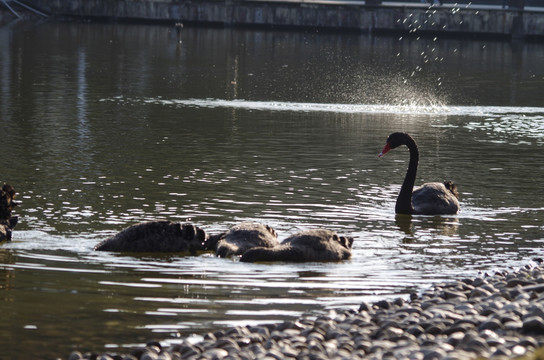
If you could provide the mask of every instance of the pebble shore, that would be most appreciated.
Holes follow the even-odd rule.
[[[499,272],[445,283],[437,283],[431,288],[418,295],[412,294],[409,299],[382,300],[371,304],[362,303],[359,309],[331,312],[326,316],[303,317],[297,320],[270,325],[237,327],[206,334],[202,341],[196,343],[185,340],[180,344],[163,348],[158,342],[150,342],[145,348],[135,349],[129,354],[102,354],[73,352],[67,360],[94,359],[106,360],[119,359],[131,360],[210,359],[421,359],[475,359],[479,358],[510,359],[532,354],[537,349],[544,346],[544,265],[542,259],[535,259],[535,262],[517,270]]]

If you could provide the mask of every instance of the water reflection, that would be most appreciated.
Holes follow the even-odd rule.
[[[3,295],[1,299],[5,302],[10,301],[9,294],[7,290],[11,290],[12,286],[12,282],[13,274],[9,269],[0,268],[0,290],[6,290],[2,292],[4,296]],[[13,255],[11,250],[7,249],[0,248],[0,264],[13,264],[15,260],[14,261]]]
[[[86,54],[83,48],[80,48],[78,54],[78,62],[77,75],[78,79],[77,96],[78,100],[77,107],[77,116],[79,123],[79,135],[80,141],[83,141],[89,137],[89,133],[87,121],[87,95],[88,97],[87,89],[86,68],[87,68],[86,59]],[[87,152],[89,147],[82,144],[80,146],[82,152]]]
[[[539,62],[544,52],[540,44],[526,44],[518,50],[508,43],[435,39],[406,39],[339,34],[327,34],[184,28],[180,34],[172,27],[105,24],[49,24],[19,24],[16,30],[0,28],[0,87],[2,137],[10,140],[0,142],[2,179],[16,187],[23,203],[16,211],[21,218],[12,243],[0,245],[0,298],[4,299],[0,338],[4,345],[16,342],[36,358],[65,356],[73,349],[91,350],[126,348],[153,338],[174,342],[193,333],[201,334],[222,326],[282,321],[305,313],[316,314],[335,308],[356,308],[360,302],[407,295],[437,281],[473,275],[479,271],[525,264],[532,256],[541,256],[543,206],[537,196],[544,159],[541,151],[544,113],[541,102],[544,75]],[[96,253],[91,250],[97,242],[136,222],[160,218],[193,222],[213,233],[244,220],[265,222],[275,228],[282,238],[303,229],[321,225],[355,237],[352,260],[336,264],[244,264],[234,259],[218,259],[208,254],[193,257]],[[394,205],[407,165],[406,153],[392,153],[387,164],[376,159],[387,136],[395,130],[413,133],[422,152],[417,184],[436,179],[438,174],[459,184],[462,210],[456,217],[394,216]],[[5,357],[18,357],[17,349],[3,345]]]
[[[395,220],[396,224],[402,232],[404,232],[407,236],[402,242],[408,243],[417,238],[421,238],[421,235],[416,236],[416,231],[429,231],[439,236],[454,237],[458,235],[459,220],[455,217],[435,216],[421,216],[415,217],[411,215],[399,214],[395,214]]]

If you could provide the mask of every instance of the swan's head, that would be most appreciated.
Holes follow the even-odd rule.
[[[390,134],[386,142],[386,144],[379,155],[377,156],[381,157],[391,150],[396,148],[402,145],[406,145],[407,143],[411,141],[415,141],[406,133],[399,132],[395,132],[395,133]]]

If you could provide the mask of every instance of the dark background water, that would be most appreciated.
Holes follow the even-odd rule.
[[[16,187],[22,204],[15,212],[21,217],[12,242],[0,244],[0,345],[6,358],[65,358],[73,349],[122,351],[155,338],[166,343],[226,326],[278,321],[339,308],[357,308],[360,302],[406,295],[440,281],[523,265],[542,253],[544,207],[541,199],[544,132],[544,48],[542,44],[423,38],[375,37],[353,34],[184,28],[179,35],[173,27],[107,24],[21,23],[0,29],[0,180]],[[335,264],[243,264],[233,259],[218,259],[208,254],[195,257],[96,253],[91,250],[97,242],[133,223],[158,218],[193,222],[213,233],[240,221],[253,220],[271,224],[283,238],[299,230],[320,225],[355,237],[352,261]],[[462,212],[452,217],[395,217],[394,204],[408,162],[408,152],[401,148],[378,160],[377,156],[390,132],[407,131],[415,137],[422,151],[417,183],[450,179],[459,184]]]

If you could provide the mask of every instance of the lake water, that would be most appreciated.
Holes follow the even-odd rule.
[[[544,256],[544,204],[542,198],[544,167],[544,44],[421,38],[380,37],[352,34],[195,28],[186,27],[178,34],[172,26],[20,22],[0,28],[0,181],[14,185],[22,203],[15,211],[21,217],[12,242],[0,244],[0,357],[14,359],[67,357],[72,350],[122,352],[156,338],[166,344],[229,326],[275,322],[336,309],[357,309],[360,302],[402,296],[424,289],[436,282],[525,265],[534,258]],[[213,234],[245,219],[271,224],[282,238],[303,229],[321,226],[355,238],[352,261],[324,264],[247,264],[206,254],[194,257],[165,254],[134,255],[92,252],[94,244],[132,224],[153,218],[193,222]],[[409,160],[406,148],[395,149],[382,159],[377,159],[388,135],[403,130],[415,136],[421,151],[417,182],[451,180],[459,185],[462,210],[456,217],[395,216],[394,205]]]

